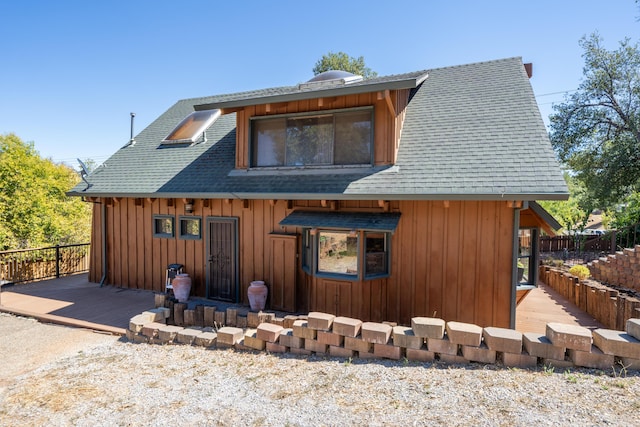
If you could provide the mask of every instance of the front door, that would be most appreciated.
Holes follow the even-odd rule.
[[[234,302],[238,302],[238,288],[237,283],[238,277],[237,222],[237,218],[207,218],[207,225],[208,251],[207,258],[208,262],[207,273],[207,297],[210,298]]]

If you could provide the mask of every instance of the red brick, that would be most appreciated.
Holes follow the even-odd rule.
[[[310,312],[307,319],[308,321],[308,327],[312,329],[326,331],[330,331],[334,320],[335,316],[330,314],[318,312]]]
[[[362,324],[361,331],[361,336],[363,340],[372,343],[387,344],[391,335],[393,327],[387,324],[370,322],[366,322]]]
[[[233,327],[223,327],[218,330],[217,344],[221,345],[232,346],[238,342],[243,339],[244,332],[242,329]]]
[[[462,354],[464,358],[470,361],[488,364],[494,364],[496,360],[496,351],[490,349],[483,343],[480,347],[470,346],[462,346]]]
[[[175,341],[181,344],[186,344],[191,345],[194,341],[196,336],[202,333],[201,329],[193,328],[187,328],[178,332],[176,336]]]
[[[262,340],[266,342],[270,342],[275,343],[277,342],[281,332],[284,328],[275,324],[267,323],[261,323],[257,328],[257,338]]]
[[[569,357],[573,362],[577,366],[596,369],[605,370],[612,368],[614,366],[615,360],[614,356],[605,354],[596,347],[592,346],[592,352],[586,352],[569,349],[568,351]]]
[[[318,353],[324,354],[328,352],[328,345],[324,344],[320,344],[317,340],[311,339],[305,339],[305,349],[313,352]]]
[[[329,346],[329,354],[334,357],[351,358],[355,357],[355,351],[353,350],[347,349],[343,347],[333,346]]]
[[[427,339],[427,346],[428,350],[439,354],[456,355],[458,354],[458,345],[449,341],[448,337],[444,337],[444,339]]]
[[[307,320],[296,320],[293,324],[293,335],[301,338],[308,339],[316,339],[317,335],[317,330],[309,328]]]
[[[344,336],[331,332],[321,331],[317,331],[317,340],[319,343],[338,347],[343,345],[344,341]]]
[[[196,336],[194,341],[194,345],[205,347],[211,347],[215,346],[217,339],[217,333],[213,332],[202,332],[201,334]]]
[[[147,337],[152,338],[158,337],[158,331],[160,327],[167,326],[163,323],[153,322],[149,323],[147,323],[143,326],[141,331],[139,332],[143,335]]]
[[[452,343],[470,346],[480,346],[482,339],[482,335],[483,329],[479,326],[472,324],[460,322],[448,322],[446,325],[447,336]]]
[[[523,343],[525,349],[529,355],[546,359],[563,360],[565,355],[566,349],[563,347],[554,346],[546,336],[538,333],[523,333]]]
[[[397,347],[393,345],[388,345],[384,344],[374,343],[374,352],[373,352],[376,357],[389,359],[398,360],[403,357],[403,352],[401,347]]]
[[[275,343],[270,342],[266,342],[266,351],[270,352],[271,353],[284,353],[288,352],[288,348],[282,345]]]
[[[637,359],[640,359],[640,341],[625,332],[606,329],[597,329],[593,331],[593,337],[594,343],[602,352],[606,354]]]
[[[502,353],[502,360],[504,365],[508,367],[527,368],[537,367],[537,357],[528,354],[523,352],[518,354],[512,353]]]
[[[298,316],[292,315],[287,315],[284,317],[283,326],[283,327],[287,329],[291,329],[293,328],[293,324],[297,319],[298,321]]]
[[[640,340],[640,319],[630,319],[628,320],[627,321],[627,333],[633,337],[638,340]]]
[[[244,334],[244,346],[249,348],[255,350],[263,351],[265,349],[266,345],[265,341],[257,337],[257,329],[247,329]]]
[[[358,337],[345,337],[344,342],[344,348],[360,352],[371,353],[373,352],[373,344],[369,343],[370,342],[365,341]]]
[[[334,333],[348,337],[356,337],[360,333],[361,327],[363,322],[359,320],[346,317],[336,317],[333,322],[333,331]]]
[[[515,330],[495,327],[486,327],[483,331],[484,342],[489,349],[500,352],[505,352],[517,354],[522,352],[523,342],[522,333]]]
[[[435,353],[427,350],[425,345],[421,349],[417,349],[407,348],[406,352],[406,356],[408,360],[414,361],[425,362],[431,362],[435,360]]]
[[[424,342],[424,338],[415,336],[413,329],[408,327],[401,326],[397,326],[393,328],[393,343],[395,346],[402,347],[406,348],[419,349],[423,346]]]
[[[414,333],[417,336],[424,338],[442,339],[444,337],[445,325],[445,320],[437,318],[419,317],[414,317],[411,322]]]
[[[552,344],[558,347],[583,351],[590,351],[592,343],[592,335],[590,330],[581,326],[558,323],[548,323],[546,326],[546,337],[550,340]]]
[[[292,329],[283,329],[280,334],[279,341],[280,344],[291,348],[304,348],[304,339],[302,338],[293,336]]]

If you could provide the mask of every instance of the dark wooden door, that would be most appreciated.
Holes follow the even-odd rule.
[[[270,309],[292,312],[296,312],[296,286],[297,264],[297,235],[281,235],[275,234],[271,236],[271,273],[269,285],[270,291]]]
[[[209,218],[207,221],[208,251],[207,258],[208,262],[207,275],[207,298],[236,302],[238,301],[238,262],[237,239],[237,219],[233,218]]]

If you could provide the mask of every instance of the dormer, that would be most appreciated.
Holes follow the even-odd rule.
[[[235,94],[226,99],[222,97],[216,102],[194,106],[196,111],[219,109],[222,114],[236,113],[236,170],[263,171],[311,170],[356,168],[391,165],[395,163],[406,108],[412,90],[418,87],[427,77],[426,72],[419,72],[368,79],[341,70],[331,70],[316,76],[308,81],[294,86],[268,89]]]

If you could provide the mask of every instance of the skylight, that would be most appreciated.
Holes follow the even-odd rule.
[[[165,144],[178,144],[195,143],[200,137],[213,123],[220,115],[221,111],[217,108],[212,110],[194,111],[181,121],[167,137],[161,142]]]
[[[304,83],[299,84],[299,89],[311,89],[319,87],[344,85],[361,81],[364,80],[362,76],[340,70],[329,70],[315,76],[311,79]]]

